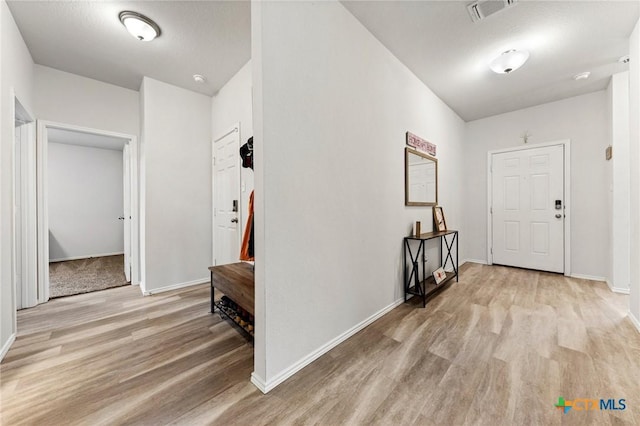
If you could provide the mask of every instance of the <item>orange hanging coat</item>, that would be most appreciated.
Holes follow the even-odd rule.
[[[254,261],[254,252],[253,229],[254,198],[254,191],[252,191],[249,198],[249,212],[243,238],[240,256],[240,260],[247,261]]]

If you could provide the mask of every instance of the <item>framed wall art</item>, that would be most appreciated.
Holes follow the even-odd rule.
[[[433,207],[434,229],[436,231],[445,231],[447,230],[446,221],[443,211],[442,207],[440,206],[435,206]]]

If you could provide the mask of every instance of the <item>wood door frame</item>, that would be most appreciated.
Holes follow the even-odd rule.
[[[139,149],[137,136],[62,123],[42,120],[37,120],[37,127],[36,160],[37,180],[36,189],[38,210],[37,214],[38,230],[38,288],[38,302],[43,303],[49,300],[49,252],[48,189],[48,169],[47,165],[48,153],[48,139],[47,128],[53,128],[120,138],[129,140],[130,151],[131,193],[131,211],[133,219],[131,223],[131,285],[140,285],[143,294],[145,289],[141,283],[144,276],[145,266],[143,261],[144,243],[140,233],[144,228],[144,217],[140,214],[145,201],[139,198],[141,181],[139,177]]]
[[[236,132],[237,146],[238,150],[237,154],[239,159],[239,152],[241,137],[241,131],[240,122],[237,122],[220,135],[212,140],[211,147],[211,161],[212,169],[211,173],[212,193],[212,251],[211,265],[215,265],[216,255],[216,230],[215,199],[215,143],[225,138],[231,134]],[[238,203],[238,217],[242,218],[242,194],[241,165],[239,162],[238,167],[238,191],[237,195]],[[242,233],[243,225],[239,219],[239,221],[237,229],[238,247],[241,247],[242,239]]]
[[[564,186],[564,242],[563,246],[564,254],[564,276],[571,276],[571,197],[570,148],[570,139],[562,140],[495,150],[488,151],[487,156],[487,262],[488,266],[493,264],[493,256],[492,251],[493,241],[492,186],[493,181],[492,160],[493,155],[504,153],[556,146],[563,146]]]

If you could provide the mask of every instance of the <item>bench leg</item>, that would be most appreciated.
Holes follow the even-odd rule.
[[[214,313],[215,311],[215,305],[213,302],[215,298],[216,292],[213,286],[213,273],[211,273],[211,313]]]

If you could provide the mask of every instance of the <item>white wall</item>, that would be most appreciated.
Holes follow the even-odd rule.
[[[630,256],[630,315],[636,326],[640,332],[640,200],[640,20],[636,25],[629,41],[631,58],[629,72],[630,79],[629,83],[630,103],[629,111],[630,115],[630,198]]]
[[[0,54],[2,58],[0,66],[0,248],[0,357],[16,331],[15,322],[15,298],[12,283],[12,212],[13,164],[14,124],[14,100],[12,96],[12,90],[25,108],[33,112],[33,61],[11,14],[4,0],[0,0]]]
[[[254,123],[256,142],[256,340],[254,380],[270,387],[352,328],[402,299],[402,240],[410,233],[415,220],[421,220],[428,231],[431,221],[431,207],[404,207],[404,158],[405,132],[409,130],[437,144],[439,164],[439,194],[450,228],[460,228],[463,214],[460,189],[463,183],[462,150],[465,123],[387,50],[338,2],[268,2],[252,4]]]
[[[608,162],[610,181],[609,225],[610,231],[610,273],[607,277],[612,288],[616,291],[628,292],[630,279],[630,242],[629,237],[630,215],[630,171],[629,148],[629,72],[622,72],[612,76],[607,92],[610,97],[611,119],[610,137],[613,150],[612,160]]]
[[[613,161],[611,160],[606,162],[605,166],[606,174],[607,197],[606,202],[608,207],[606,220],[608,240],[608,252],[607,269],[605,277],[608,284],[612,289],[613,277],[614,272],[613,267],[614,258],[613,256],[614,236],[614,225],[612,219],[615,213],[614,202],[614,187],[613,183],[614,175]],[[614,80],[612,77],[605,91],[607,112],[607,134],[609,139],[608,144],[612,146],[614,141],[614,124],[615,118],[613,114],[615,100],[614,99]]]
[[[145,250],[144,259],[146,270],[142,291],[152,292],[172,286],[207,281],[211,255],[211,98],[145,77],[141,87],[142,133],[142,158],[141,173],[144,189],[146,227],[143,231]]]
[[[212,99],[212,136],[213,140],[217,139],[237,123],[240,122],[240,145],[242,146],[253,134],[252,105],[252,82],[251,61],[249,61],[219,91]],[[241,235],[243,235],[248,214],[248,201],[250,194],[254,187],[254,173],[252,169],[241,168],[241,197],[240,211]]]
[[[39,119],[108,131],[129,134],[135,136],[139,135],[140,120],[139,111],[139,92],[40,65],[34,65],[34,80],[35,112]]]
[[[609,213],[606,202],[608,198],[607,169],[605,158],[605,149],[610,139],[608,135],[606,92],[600,91],[589,94],[503,114],[467,123],[465,160],[463,164],[466,173],[465,194],[465,221],[467,258],[486,261],[487,217],[487,151],[524,145],[521,135],[527,130],[531,135],[528,145],[533,147],[537,143],[571,139],[571,274],[595,277],[604,280],[608,272],[609,254],[608,248],[609,240],[606,222]]]
[[[121,151],[56,143],[48,143],[48,161],[49,253],[50,261],[94,257],[124,252],[123,222],[117,218],[123,214],[123,155]]]

